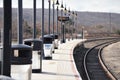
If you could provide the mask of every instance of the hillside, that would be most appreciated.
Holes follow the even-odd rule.
[[[82,25],[86,25],[91,26],[95,24],[104,24],[109,23],[109,19],[110,19],[109,13],[105,13],[101,12],[103,13],[97,12],[77,12],[78,14],[78,22]],[[24,19],[30,22],[32,21],[33,10],[31,9],[24,9],[23,11]],[[111,20],[112,24],[116,24],[118,27],[120,24],[120,14],[115,13],[111,13],[111,18],[112,22]],[[41,19],[41,12],[42,10],[41,9],[37,9],[37,21],[40,21]],[[16,19],[17,15],[17,9],[13,8],[13,12],[12,10],[13,14],[13,20]],[[45,9],[45,18],[47,22],[48,15],[48,11],[49,10]],[[0,10],[0,21],[2,16],[3,16],[1,7]],[[52,9],[51,11],[51,19],[52,17]]]
[[[78,13],[77,20],[77,24],[79,28],[78,27],[78,31],[80,31],[82,26],[84,26],[87,31],[92,32],[101,32],[101,31],[105,32],[105,31],[107,32],[112,30],[113,31],[119,29],[120,29],[120,14],[114,13],[105,13],[101,12],[103,13],[99,12],[76,12]],[[33,23],[33,10],[31,9],[24,9],[23,12],[23,18],[26,23],[26,25],[27,25],[32,28],[33,28],[32,25],[33,25],[32,21]],[[13,8],[12,11],[13,23],[13,27],[14,29],[17,25],[17,9]],[[37,9],[37,28],[38,26],[40,30],[41,22],[41,11],[42,11],[41,9]],[[48,27],[48,11],[49,10],[45,9],[45,31],[47,31]],[[0,27],[2,27],[2,23],[1,25],[3,18],[2,20],[3,14],[3,12],[1,8],[0,9]],[[52,25],[52,9],[51,11],[51,27]],[[56,18],[56,12],[55,14],[55,20]],[[59,25],[60,27],[60,22]]]

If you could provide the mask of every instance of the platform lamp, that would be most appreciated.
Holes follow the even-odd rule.
[[[45,46],[43,45],[44,39],[44,0],[42,0],[42,29],[41,33],[42,39],[42,46]],[[41,54],[43,58],[44,51],[43,47],[42,50]],[[41,64],[40,68],[41,66],[41,72],[42,70],[42,59],[40,63]]]
[[[59,1],[58,0],[56,1],[57,9],[57,35],[59,33],[58,28],[58,17],[59,5]]]
[[[67,10],[66,5],[65,3],[64,14],[66,18]],[[65,35],[64,33],[65,37],[65,41],[66,39],[66,28],[65,30],[66,23],[64,27],[64,31]]]
[[[68,41],[70,41],[70,20],[69,21],[69,28],[68,32],[69,36]],[[68,14],[69,18],[70,18],[70,14],[71,14],[70,8],[69,7]]]
[[[3,25],[4,23],[3,27],[4,25],[3,34],[3,41],[4,39],[3,44],[3,59],[1,63],[2,64],[3,63],[2,67],[1,72],[2,75],[11,76],[10,72],[11,74],[11,64],[10,60],[11,48],[11,36],[12,22],[12,0],[3,0],[3,4],[4,14],[3,18],[4,16],[4,21]]]
[[[77,12],[75,12],[75,17],[76,25],[75,23],[76,31],[76,40],[77,38],[78,31],[77,20]]]
[[[73,37],[74,25],[74,14],[75,14],[73,10],[72,15],[73,22],[72,20],[73,28],[71,33],[72,39],[73,41]]]
[[[59,0],[56,1],[57,11],[57,17],[56,15],[57,19],[57,28],[55,38],[55,44],[54,48],[57,49],[58,49],[59,44],[58,43],[58,42],[60,38],[60,34],[58,22],[59,9]]]
[[[49,6],[49,12],[48,16],[49,14],[48,25],[48,34],[50,34],[50,23],[51,19],[50,21],[51,9],[51,0],[48,0]]]
[[[84,39],[84,26],[82,26],[82,39]]]
[[[66,3],[65,6],[64,11],[66,17],[67,12]]]
[[[62,43],[66,42],[64,40],[64,33],[63,32],[65,31],[62,30],[64,26],[63,23],[62,18],[61,20],[61,43]],[[63,11],[64,7],[63,4],[63,0],[62,0],[61,5],[61,17],[63,17]],[[63,34],[63,35],[62,36],[62,34]]]
[[[55,0],[51,0],[53,1],[52,7],[53,5],[53,33],[52,33],[54,36],[54,19],[55,15],[54,17],[55,11]]]

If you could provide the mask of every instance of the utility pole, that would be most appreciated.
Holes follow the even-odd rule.
[[[109,13],[109,19],[110,31],[112,34],[112,30],[111,21],[111,13]]]

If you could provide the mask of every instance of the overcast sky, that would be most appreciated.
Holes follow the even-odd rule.
[[[87,11],[102,12],[109,12],[120,13],[120,0],[63,0],[64,6],[66,3],[67,8],[71,7],[70,8],[71,10],[76,11]],[[33,0],[23,0],[23,7],[26,8],[32,8],[33,6]],[[19,0],[12,0],[12,5],[13,7],[17,7],[17,1]],[[40,8],[41,8],[41,7],[42,3],[41,5],[42,0],[37,0],[37,7]],[[48,0],[44,0],[45,4],[45,8],[48,8]],[[2,7],[3,0],[0,0],[0,7]],[[58,1],[61,3],[61,0]]]

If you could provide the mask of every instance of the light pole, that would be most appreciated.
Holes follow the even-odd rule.
[[[41,31],[42,37],[42,46],[44,46],[43,44],[44,40],[44,0],[42,0],[42,33]],[[43,47],[42,48],[41,57],[43,57],[44,51]],[[42,73],[42,61],[41,59],[40,62],[41,66],[40,64],[41,71]]]
[[[72,39],[73,41],[73,37],[74,25],[74,14],[75,14],[73,10],[72,15],[73,22],[72,20],[73,25],[73,29],[71,30],[72,32],[71,33]]]
[[[34,13],[33,11],[34,17],[34,21],[33,26],[34,24],[33,34],[34,32],[33,37],[35,40],[36,36],[36,0],[34,0],[34,4],[33,2],[34,6],[33,4],[34,9]]]
[[[69,22],[69,28],[68,32],[69,36],[68,41],[70,41],[70,19]],[[68,13],[69,19],[70,17],[70,9],[69,7]]]
[[[58,0],[56,1],[57,9],[57,33],[59,36],[58,32],[59,34],[58,27],[58,15],[59,7],[58,9],[59,3],[59,1]]]
[[[23,24],[22,26],[23,15],[22,4],[22,0],[17,0],[19,1],[18,4],[18,34],[19,32],[18,36],[18,40],[19,44],[22,44],[23,42],[23,28],[22,30]]]
[[[84,25],[82,28],[82,39],[84,39]]]
[[[48,34],[50,34],[50,22],[52,21],[50,21],[51,9],[51,0],[48,0],[49,4],[49,14],[48,25]]]
[[[12,0],[3,0],[3,4],[4,14],[4,27],[3,31],[4,29],[3,34],[3,41],[4,39],[3,44],[3,59],[2,72],[1,70],[2,75],[11,76],[10,74],[11,72],[11,57],[10,59],[11,55],[11,36],[12,32],[11,34],[12,30]]]
[[[76,40],[77,38],[78,31],[77,20],[77,11],[75,14],[75,21],[76,21],[75,26],[76,28],[75,27],[76,33]]]
[[[65,28],[66,24],[64,24],[64,36],[65,34],[64,38],[65,38],[64,40],[66,41],[66,30]],[[65,6],[64,10],[65,18],[67,13],[66,4]]]
[[[53,5],[52,3],[53,9],[53,36],[54,34],[54,19],[55,7],[55,1],[53,0]]]
[[[64,32],[63,27],[64,27],[62,19],[61,20],[61,43],[64,43]],[[63,5],[63,0],[61,3],[61,19],[63,16],[63,10],[64,6]],[[62,34],[63,34],[63,35],[62,36]]]

